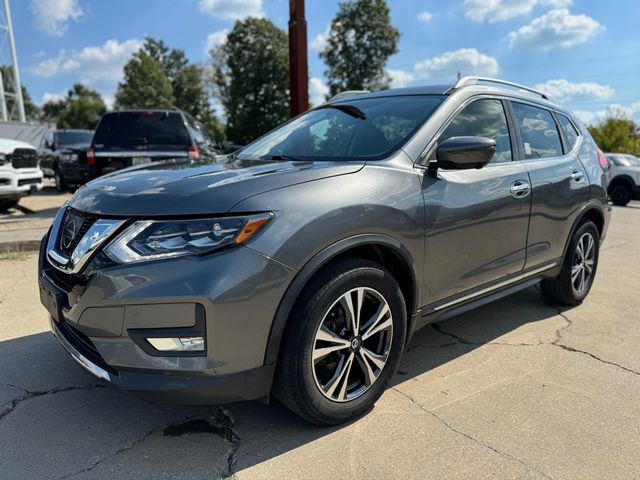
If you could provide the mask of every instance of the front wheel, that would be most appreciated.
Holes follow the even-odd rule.
[[[0,200],[0,212],[5,212],[19,204],[19,199],[14,199],[16,200]]]
[[[599,255],[599,233],[593,222],[584,220],[575,231],[564,259],[560,274],[555,279],[546,279],[541,282],[541,288],[544,295],[552,302],[556,304],[571,306],[581,303],[589,292],[595,277]]]
[[[56,191],[61,193],[65,191],[66,190],[66,186],[63,175],[59,168],[54,169],[54,178]]]
[[[274,388],[274,393],[284,405],[310,422],[321,425],[336,425],[357,417],[370,409],[383,392],[386,384],[395,371],[404,347],[407,313],[401,290],[393,276],[377,263],[358,259],[350,259],[329,267],[311,282],[303,292],[293,311],[283,338]]]

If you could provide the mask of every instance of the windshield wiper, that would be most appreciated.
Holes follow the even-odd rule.
[[[303,161],[307,161],[294,156],[283,154],[275,154],[273,155],[266,155],[259,158],[259,160],[268,161],[274,160],[275,161],[294,161],[298,162]]]
[[[366,120],[366,114],[356,106],[347,104],[328,104],[317,107],[316,110],[325,109],[336,109],[351,116],[362,120]]]

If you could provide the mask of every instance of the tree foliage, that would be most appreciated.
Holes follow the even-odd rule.
[[[94,129],[99,121],[106,111],[106,106],[100,94],[96,91],[92,90],[80,83],[76,83],[67,93],[66,98],[56,101],[50,101],[44,104],[42,108],[43,115],[42,116],[44,120],[55,122],[58,128]]]
[[[249,18],[236,22],[225,43],[212,51],[213,65],[212,79],[215,86],[215,92],[227,113],[227,137],[236,143],[247,143],[274,128],[289,118],[288,41],[287,34],[267,19]]]
[[[124,68],[124,79],[118,86],[116,94],[116,107],[121,108],[170,108],[174,106],[174,98],[172,85],[160,63],[148,53],[144,48],[134,53]]]
[[[640,145],[639,126],[632,120],[618,112],[609,112],[609,116],[605,119],[595,126],[589,127],[588,129],[599,147],[605,152],[628,153],[636,155],[640,155]]]
[[[343,91],[364,89],[373,90],[388,88],[390,80],[385,70],[386,63],[389,57],[397,52],[397,44],[401,33],[391,24],[388,6],[385,0],[348,0],[339,4],[339,10],[332,22],[326,46],[320,55],[329,68],[325,71],[331,96]]]

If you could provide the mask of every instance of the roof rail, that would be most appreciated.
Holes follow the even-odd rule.
[[[341,92],[335,95],[328,100],[328,102],[332,102],[337,100],[341,100],[347,98],[364,94],[371,92],[368,90],[349,90],[351,91],[347,91]]]
[[[456,89],[472,85],[476,85],[480,82],[490,83],[509,86],[521,90],[537,95],[543,98],[543,99],[551,101],[552,99],[546,94],[537,90],[515,83],[503,80],[485,77],[468,76],[460,79],[452,88]]]

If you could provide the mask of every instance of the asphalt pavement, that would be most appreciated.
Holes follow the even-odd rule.
[[[423,479],[523,479],[640,479],[640,210],[639,202],[615,209],[608,237],[602,249],[596,281],[586,302],[572,309],[559,309],[544,302],[535,287],[418,332],[406,350],[397,375],[374,409],[360,420],[341,427],[321,428],[308,425],[278,404],[243,403],[224,406],[186,407],[147,403],[100,382],[74,363],[49,332],[47,315],[38,302],[35,254],[11,254],[0,260],[0,479],[206,479],[230,477],[240,479],[410,478]]]

